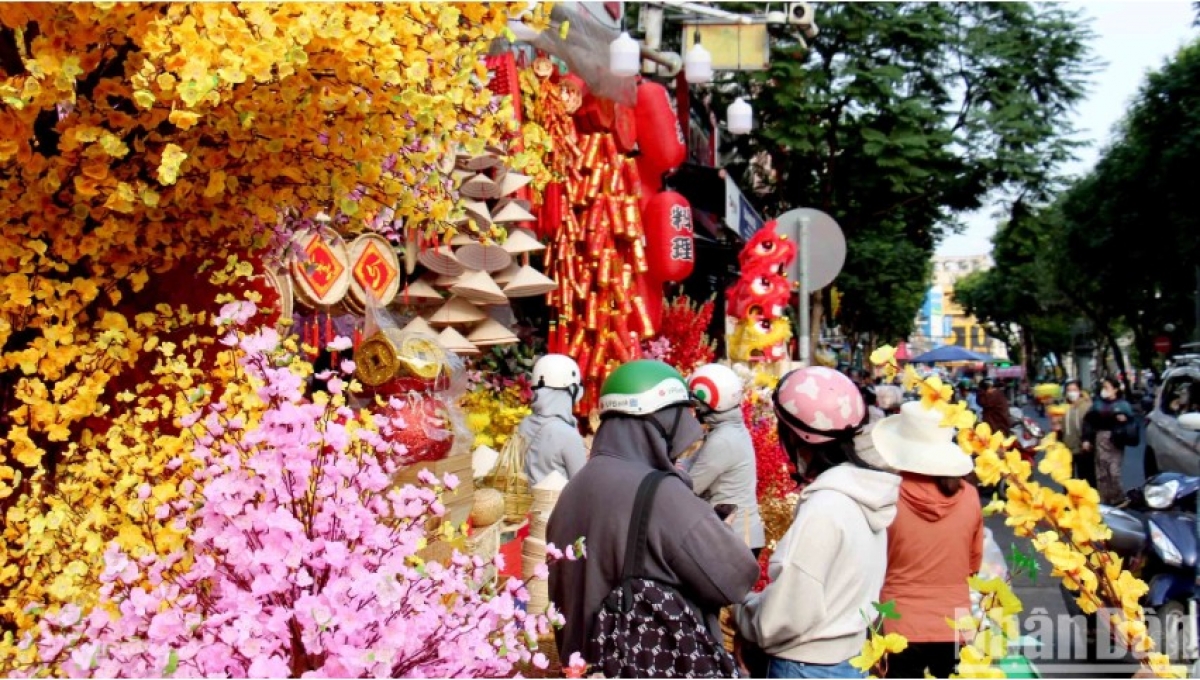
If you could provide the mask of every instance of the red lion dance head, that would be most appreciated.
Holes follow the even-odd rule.
[[[783,316],[790,302],[792,286],[785,273],[797,255],[797,248],[792,241],[775,233],[776,222],[772,221],[765,224],[747,243],[739,255],[741,277],[727,292],[729,313],[739,320],[731,344],[731,356],[738,360],[748,360],[755,356],[762,360],[773,361],[785,357],[784,347],[790,335],[790,326]]]

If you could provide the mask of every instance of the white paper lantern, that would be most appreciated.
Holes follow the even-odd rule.
[[[697,41],[688,51],[685,57],[685,78],[688,83],[695,84],[707,83],[712,81],[714,72],[711,53]]]
[[[753,124],[753,110],[750,104],[739,96],[727,109],[727,127],[730,133],[735,134],[744,134],[751,131]]]
[[[641,63],[640,48],[638,42],[633,40],[627,32],[624,32],[610,44],[610,70],[617,76],[634,76],[640,72]]]

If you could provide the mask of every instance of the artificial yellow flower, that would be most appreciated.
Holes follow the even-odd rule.
[[[1069,449],[1064,445],[1052,442],[1048,447],[1043,458],[1038,467],[1039,471],[1050,476],[1056,482],[1061,484],[1072,478],[1073,472],[1073,458]]]
[[[939,426],[957,428],[960,432],[969,431],[975,426],[977,419],[976,415],[969,408],[966,402],[954,402],[938,403],[937,407],[943,417]]]
[[[896,376],[898,371],[898,365],[896,357],[896,348],[890,345],[883,345],[877,349],[870,355],[869,359],[872,365],[883,368],[886,377],[889,382],[893,380]]]
[[[976,459],[975,472],[981,484],[992,486],[997,484],[1005,474],[1009,471],[1003,459],[993,451],[987,451],[978,455]]]
[[[917,386],[920,394],[921,404],[926,408],[932,408],[938,404],[949,403],[953,396],[953,389],[950,385],[943,383],[939,376],[934,375],[925,380],[920,382]]]

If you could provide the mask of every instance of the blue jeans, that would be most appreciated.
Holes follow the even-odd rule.
[[[855,668],[847,661],[831,665],[812,664],[775,657],[771,657],[769,664],[767,677],[784,679],[823,678],[866,678],[865,674]]]

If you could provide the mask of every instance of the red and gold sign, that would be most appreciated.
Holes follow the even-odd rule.
[[[394,250],[386,239],[376,234],[366,234],[359,236],[350,246],[350,258],[353,263],[350,293],[360,305],[365,306],[368,302],[368,297],[373,298],[377,305],[386,306],[394,299],[399,289],[399,261]]]
[[[295,285],[297,301],[306,306],[329,306],[335,304],[345,297],[351,279],[346,246],[337,234],[311,234],[299,237],[302,253],[292,261],[290,269]]]

